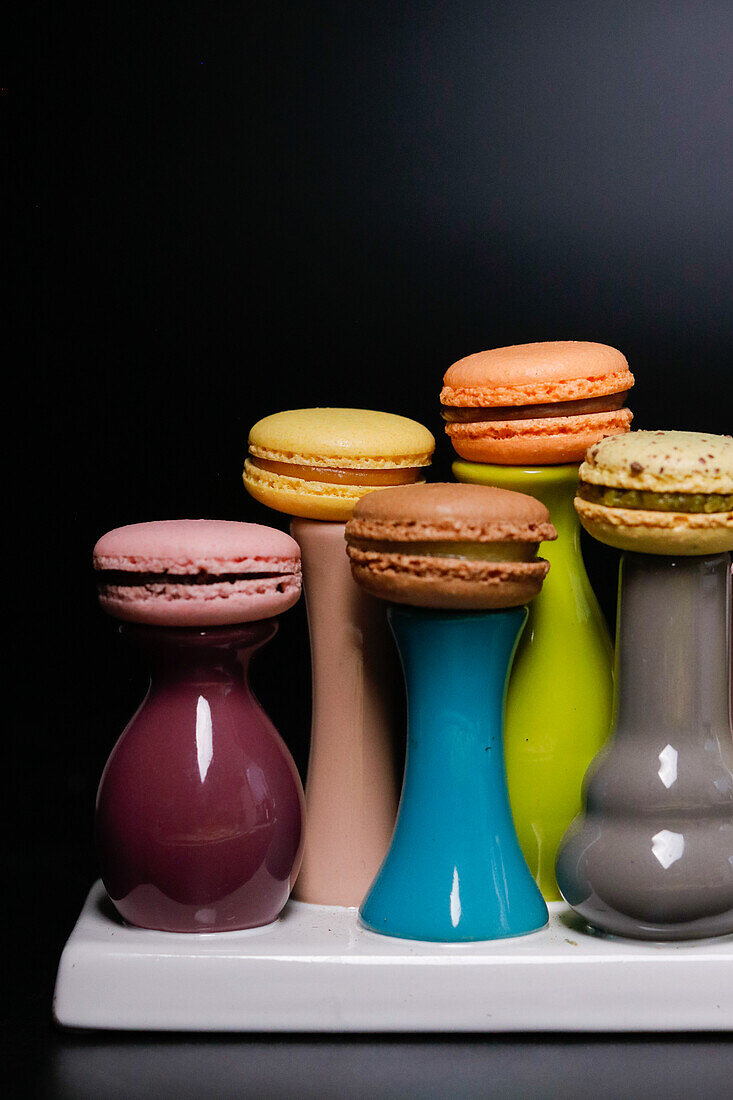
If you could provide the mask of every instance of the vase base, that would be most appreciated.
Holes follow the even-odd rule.
[[[431,929],[421,929],[419,924],[414,924],[407,927],[401,926],[388,927],[386,923],[368,919],[360,914],[360,924],[367,931],[382,936],[425,943],[462,944],[489,942],[500,940],[521,938],[535,934],[548,926],[549,917],[532,927],[513,928],[509,930],[498,928],[487,928],[476,930],[472,933],[452,936],[447,933],[437,934]]]
[[[582,907],[576,907],[576,911],[586,923],[593,933],[620,940],[637,940],[649,942],[664,943],[718,939],[733,936],[733,911],[675,924],[656,924],[652,922],[646,922],[619,914],[594,914]]]

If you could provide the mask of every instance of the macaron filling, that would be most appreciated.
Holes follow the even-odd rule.
[[[208,585],[227,583],[235,584],[241,581],[263,580],[276,578],[282,580],[295,575],[293,572],[272,571],[220,574],[201,573],[193,575],[185,575],[174,573],[141,573],[119,570],[97,571],[97,583],[101,590],[108,587],[144,587],[154,585]]]
[[[399,554],[409,556],[451,558],[468,561],[511,562],[530,562],[536,559],[539,543],[508,541],[483,543],[445,540],[421,541],[372,540],[352,538],[348,541],[351,546],[359,550],[388,554]]]
[[[617,393],[584,399],[541,404],[506,406],[476,407],[462,407],[443,404],[440,409],[443,419],[449,422],[469,423],[487,421],[505,421],[546,418],[614,411],[622,408],[629,391],[628,389]]]
[[[659,492],[646,490],[626,489],[610,487],[580,481],[576,495],[586,501],[606,507],[666,512],[712,514],[733,511],[733,494],[709,493]]]
[[[250,455],[248,461],[252,466],[273,474],[297,478],[304,481],[311,481],[329,484],[361,485],[374,487],[413,484],[422,479],[422,467],[366,469],[355,469],[335,467],[311,466],[297,463],[279,462],[260,458]]]

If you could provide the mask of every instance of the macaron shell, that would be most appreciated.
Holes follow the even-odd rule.
[[[346,538],[409,541],[440,540],[494,542],[510,540],[536,542],[557,537],[547,509],[539,500],[527,495],[493,487],[450,483],[428,483],[418,486],[403,486],[384,489],[362,501],[346,528]]]
[[[733,551],[733,512],[701,514],[614,508],[590,502],[576,496],[574,503],[582,525],[590,535],[605,544],[621,550],[628,550],[644,553],[677,556],[694,556]]]
[[[503,465],[549,465],[582,461],[589,447],[605,437],[628,432],[633,416],[629,409],[624,408],[616,411],[575,416],[553,417],[513,421],[501,421],[446,424],[446,430],[457,453],[467,461]]]
[[[246,489],[254,499],[269,507],[292,516],[329,521],[347,521],[351,516],[355,505],[361,498],[380,487],[339,485],[295,478],[262,470],[246,459],[243,480]]]
[[[475,523],[465,519],[452,523],[441,522],[438,516],[432,522],[426,517],[410,522],[405,519],[381,517],[370,518],[360,515],[349,519],[346,534],[349,539],[402,542],[409,549],[409,544],[430,541],[485,544],[499,542],[521,542],[536,543],[557,538],[556,532],[549,520],[541,516],[483,519],[477,516]]]
[[[580,479],[591,484],[623,489],[632,489],[656,492],[715,493],[733,493],[733,437],[682,431],[634,431],[623,437],[605,440],[590,449],[579,471]]]
[[[539,593],[550,564],[540,558],[532,562],[514,563],[472,562],[451,558],[430,557],[362,550],[349,546],[352,573],[356,582],[373,595],[392,602],[443,610],[490,610],[523,605]]]
[[[277,616],[292,607],[298,600],[301,589],[301,575],[278,578],[258,578],[218,584],[194,585],[157,584],[153,586],[109,586],[100,592],[99,601],[102,608],[111,615],[121,620],[163,626],[190,627],[208,627],[244,623]]]
[[[316,408],[310,409],[288,410],[265,417],[253,426],[249,435],[249,450],[253,456],[272,461],[284,461],[304,465],[362,469],[395,469],[429,465],[436,441],[424,426],[413,420],[396,414],[369,410],[338,408]]]
[[[100,538],[93,549],[94,569],[152,573],[166,572],[187,575],[201,573],[218,574],[252,572],[290,572],[295,568],[300,569],[300,551],[296,542],[286,533],[265,525],[223,520],[161,520],[127,525],[109,531]]]
[[[537,404],[582,399],[620,392],[633,387],[634,380],[625,357],[620,351],[607,345],[583,341],[550,341],[496,348],[470,355],[454,363],[445,374],[441,400],[444,404],[467,407]]]

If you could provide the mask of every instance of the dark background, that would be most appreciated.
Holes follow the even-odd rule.
[[[438,439],[434,477],[449,478],[451,455],[437,410],[442,374],[454,360],[482,348],[543,339],[591,339],[620,347],[637,377],[630,401],[637,427],[729,431],[733,425],[733,105],[731,99],[732,8],[729,2],[410,2],[391,0],[249,4],[233,0],[32,5],[27,64],[10,68],[0,100],[12,151],[3,174],[15,185],[30,274],[16,314],[24,353],[10,373],[6,418],[18,433],[7,481],[28,486],[16,506],[26,562],[16,583],[8,578],[11,679],[24,685],[25,719],[5,734],[20,758],[9,775],[6,879],[16,908],[10,925],[30,937],[31,950],[16,953],[15,1050],[25,1068],[55,1066],[43,1088],[59,1090],[59,1066],[90,1065],[88,1053],[52,1036],[47,1021],[56,960],[96,871],[90,829],[96,785],[109,750],[145,691],[145,671],[95,605],[90,550],[104,530],[133,521],[187,516],[245,519],[285,526],[287,520],[254,504],[240,485],[248,428],[261,416],[286,407],[340,405],[393,410],[427,423]],[[304,767],[310,703],[304,607],[297,607],[255,666],[253,680],[264,704]],[[544,1084],[522,1095],[554,1095],[592,1065],[576,1044],[569,1061],[540,1059]],[[613,616],[616,556],[585,542],[589,570],[609,620]],[[499,1040],[481,1044],[481,1058],[503,1049],[508,1073],[529,1055]],[[673,1097],[662,1052],[643,1081],[646,1097],[658,1079]],[[72,1077],[63,1095],[101,1095]],[[698,1045],[685,1065],[719,1064]],[[591,1063],[597,1066],[616,1056],[599,1041]]]

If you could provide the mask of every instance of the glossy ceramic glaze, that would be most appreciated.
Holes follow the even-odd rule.
[[[296,518],[290,528],[301,549],[304,587],[308,614],[312,662],[313,702],[310,749],[306,787],[307,825],[303,863],[295,894],[298,900],[319,904],[359,906],[385,855],[393,831],[399,795],[398,763],[402,754],[395,751],[401,696],[399,660],[387,623],[384,604],[361,590],[352,578],[344,535],[345,524]]]
[[[606,932],[649,939],[666,940],[733,934],[733,745],[728,706],[730,585],[729,554],[677,558],[626,553],[621,563],[617,656],[617,682],[614,731],[610,742],[588,774],[585,812],[572,826],[558,856],[557,877],[565,899],[586,921]]]
[[[543,543],[540,552],[552,565],[539,595],[529,604],[529,621],[518,648],[510,678],[505,717],[506,762],[510,799],[520,843],[529,866],[547,900],[560,898],[555,876],[556,851],[569,824],[580,810],[582,781],[590,763],[604,743],[610,730],[612,699],[612,648],[608,630],[587,576],[580,551],[580,527],[573,505],[578,476],[577,464],[524,468],[459,462],[452,465],[458,481],[486,484],[529,494],[546,504],[558,533],[557,541]]]
[[[149,693],[115,746],[104,771],[97,796],[96,836],[103,882],[121,917],[133,925],[173,932],[207,932],[249,928],[272,922],[284,907],[300,865],[303,827],[303,792],[295,765],[284,743],[251,692],[246,677],[251,653],[275,635],[277,623],[270,619],[241,626],[200,630],[125,625],[122,632],[140,645],[151,665],[152,677]]]
[[[402,660],[408,696],[408,742],[404,784],[391,848],[361,908],[361,919],[369,929],[386,935],[430,941],[456,942],[492,939],[533,932],[547,924],[548,910],[522,856],[512,820],[507,793],[502,736],[502,711],[507,677],[514,649],[527,615],[526,607],[493,612],[459,613],[391,607],[389,615]]]

